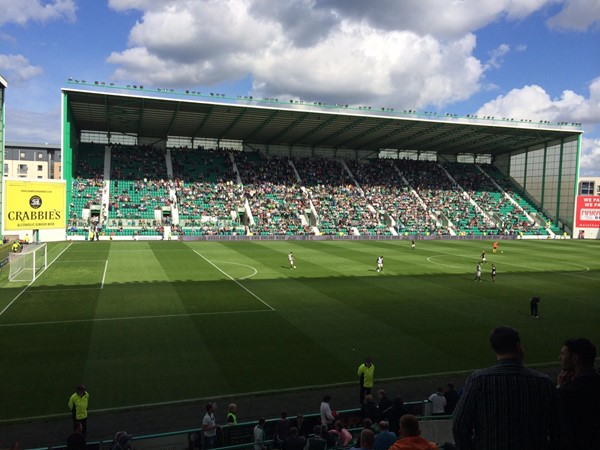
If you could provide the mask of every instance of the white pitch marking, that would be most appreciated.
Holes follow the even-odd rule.
[[[253,270],[255,272],[250,275],[243,277],[242,277],[238,279],[242,280],[253,277],[254,276],[258,273],[257,269],[252,266],[228,261],[214,261],[212,262],[223,264],[229,264],[236,265],[249,268]]]
[[[274,311],[275,309],[270,305],[259,297],[254,293],[247,288],[238,281],[232,277],[216,265],[201,254],[195,250],[193,250],[196,254],[210,264],[228,278],[250,294],[270,309]]]
[[[33,284],[35,280],[33,280],[19,292],[1,312],[0,310],[0,317],[3,315],[8,308],[12,306],[12,305],[21,295],[27,291],[29,287]],[[67,250],[71,247],[72,243],[71,243],[62,251],[50,262],[46,268],[46,270]]]
[[[107,274],[108,260],[107,261],[106,259],[105,264],[103,275],[100,289],[102,289],[104,288],[106,275]]]
[[[52,292],[54,293],[59,292],[82,291],[86,291],[99,290],[102,288],[96,287],[89,287],[87,288],[76,288],[54,289],[35,289],[30,291],[31,294],[43,293]]]
[[[581,277],[580,275],[558,270],[551,270],[542,268],[538,268],[531,266],[527,266],[501,261],[500,264],[505,265],[543,272],[549,272],[560,273],[566,275],[577,277]],[[444,252],[436,250],[435,251],[444,255],[450,255],[452,256],[479,260],[479,257],[463,255],[458,255],[448,252]],[[570,265],[584,268],[584,270],[578,273],[588,272],[592,269],[584,265],[575,263],[566,262],[561,263],[563,264]],[[428,256],[427,261],[434,264],[437,264],[455,268],[461,268],[454,266],[436,262],[429,259],[432,258],[440,257],[440,255],[433,255],[429,257]],[[588,276],[583,278],[589,278]]]
[[[447,264],[437,262],[432,260],[432,258],[440,257],[436,255],[435,255],[427,258],[427,261],[431,263],[440,265],[457,269],[464,269],[463,267],[455,266]]]
[[[85,319],[79,319],[56,321],[50,321],[19,323],[0,324],[0,328],[18,327],[25,326],[58,325],[79,323],[100,322],[131,320],[163,319],[168,318],[183,318],[195,316],[204,316],[225,315],[234,314],[257,313],[263,313],[275,311],[262,309],[260,310],[232,311],[210,312],[189,313],[157,315],[139,316],[113,317]]]
[[[102,260],[75,260],[57,261],[56,263],[64,264],[65,263],[79,263],[77,264],[96,262],[105,262],[106,260],[104,259]]]

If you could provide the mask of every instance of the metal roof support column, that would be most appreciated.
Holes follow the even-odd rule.
[[[547,143],[545,143],[544,146],[543,162],[542,171],[542,186],[540,202],[540,207],[543,211],[544,209],[545,185],[546,174],[547,156]]]
[[[528,161],[529,149],[527,149],[525,153],[525,160],[523,178],[522,190],[522,194],[525,195],[526,191],[527,179]]]
[[[577,150],[576,157],[575,174],[574,193],[575,199],[578,194],[579,176],[580,153],[581,151],[581,142],[582,136],[580,133],[577,139]],[[591,194],[595,195],[596,190],[594,189],[595,190]]]
[[[560,188],[562,180],[563,163],[564,145],[564,138],[561,138],[560,147],[559,168],[557,186],[558,186],[557,193],[556,206],[555,223],[558,223],[560,219],[560,198],[561,190]]]
[[[577,201],[577,196],[579,193],[579,166],[580,162],[581,142],[582,136],[580,133],[577,139],[577,148],[575,169],[574,196],[575,202]],[[571,219],[573,221],[569,224],[567,221],[567,226],[569,226],[571,232],[571,236],[573,236],[576,219],[577,208],[575,204]],[[596,183],[594,183],[594,187],[591,195],[596,195],[596,189],[597,191]]]

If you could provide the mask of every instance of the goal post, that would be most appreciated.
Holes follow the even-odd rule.
[[[38,244],[31,244],[23,246],[21,251],[17,253],[9,253],[9,281],[14,282],[33,282],[44,272],[47,266],[47,243],[40,243]]]

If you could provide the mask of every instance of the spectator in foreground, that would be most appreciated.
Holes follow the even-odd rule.
[[[439,450],[436,444],[428,441],[420,436],[421,432],[418,420],[414,415],[406,414],[400,418],[399,424],[401,437],[388,449],[391,450]]]
[[[383,389],[379,389],[377,393],[379,400],[378,406],[379,416],[380,420],[384,420],[388,421],[389,419],[388,415],[390,410],[393,406],[393,401],[391,400]]]
[[[453,414],[454,410],[459,399],[459,395],[455,388],[455,387],[452,383],[448,383],[448,388],[444,394],[446,401],[445,414],[449,415]]]
[[[265,444],[265,434],[264,429],[265,419],[266,418],[262,417],[258,419],[258,423],[254,428],[253,434],[254,438],[254,450],[266,450],[267,448]]]
[[[85,450],[86,446],[86,439],[82,432],[82,426],[80,422],[76,422],[73,426],[73,431],[67,439],[67,447],[66,445],[67,450]]]
[[[373,432],[374,434],[373,426],[373,422],[368,418],[367,418],[363,420],[363,430],[369,430]],[[356,441],[354,447],[359,448],[362,446],[361,443],[362,430],[361,433],[357,436]]]
[[[395,397],[393,403],[393,407],[390,409],[388,414],[390,431],[394,433],[398,436],[400,431],[399,427],[399,423],[400,419],[403,415],[408,414],[408,411],[404,404],[403,399],[399,397]]]
[[[237,425],[237,421],[238,405],[235,403],[231,403],[228,405],[227,424],[230,425]]]
[[[524,367],[523,363],[524,353],[519,334],[515,329],[504,325],[493,330],[490,336],[491,347],[496,354],[497,362],[495,366],[474,372],[467,380],[463,393],[454,412],[453,431],[455,441],[459,450],[491,450],[500,449],[523,450],[560,448],[560,425],[558,393],[547,375]]]
[[[124,431],[120,431],[116,433],[116,434],[111,446],[111,450],[130,450],[131,446],[129,443],[132,437],[133,436]]]
[[[205,408],[206,410],[202,423],[202,434],[203,438],[202,445],[203,450],[206,450],[214,448],[217,446],[217,434],[218,426],[216,423],[214,412],[214,407],[213,403],[208,403]]]
[[[337,445],[343,447],[347,447],[352,440],[352,435],[347,429],[344,425],[342,421],[338,420],[335,423],[333,432],[337,435]]]
[[[306,440],[310,434],[310,427],[309,423],[305,420],[303,414],[298,414],[295,421],[294,425],[298,430],[298,435],[305,438]]]
[[[374,423],[376,423],[379,417],[379,411],[374,399],[371,394],[365,395],[363,405],[361,406],[360,415],[363,420],[368,418]]]
[[[331,397],[330,395],[325,395],[322,400],[320,407],[321,424],[324,425],[331,426],[335,420],[335,416],[332,410],[330,405]]]
[[[432,394],[428,399],[432,404],[432,415],[441,415],[445,414],[445,410],[447,403],[446,399],[444,395],[444,391],[442,387],[438,387],[437,392]]]
[[[321,435],[321,425],[315,425],[313,430],[314,434],[307,439],[305,447],[305,450],[326,450],[327,446],[327,442]]]
[[[280,418],[277,422],[275,428],[273,442],[273,448],[281,448],[281,445],[285,440],[289,438],[290,423],[287,419],[287,412],[283,411],[280,416]]]
[[[372,430],[366,428],[361,431],[360,438],[360,447],[357,440],[357,445],[352,449],[357,450],[372,450],[374,447],[375,435]]]
[[[562,370],[558,377],[557,384],[559,395],[562,400],[565,410],[565,417],[566,427],[569,433],[569,441],[573,443],[573,448],[580,450],[600,449],[600,382],[600,375],[594,370],[594,361],[596,357],[596,349],[592,342],[585,338],[567,339],[561,348],[560,357]]]
[[[321,437],[326,440],[326,445],[327,449],[331,449],[335,447],[336,447],[337,441],[337,434],[333,430],[329,430],[327,426],[323,425],[321,425]]]
[[[389,430],[389,423],[386,421],[380,421],[379,424],[379,433],[376,434],[374,444],[374,450],[388,450],[394,443],[397,439],[397,435]]]
[[[289,437],[282,444],[282,450],[303,450],[306,444],[306,438],[303,436],[299,436],[297,427],[290,427]]]

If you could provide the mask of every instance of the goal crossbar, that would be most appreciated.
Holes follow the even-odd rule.
[[[47,243],[37,243],[35,244],[27,244],[22,247],[20,252],[9,254],[9,281],[14,282],[33,282],[44,272],[47,266]]]

